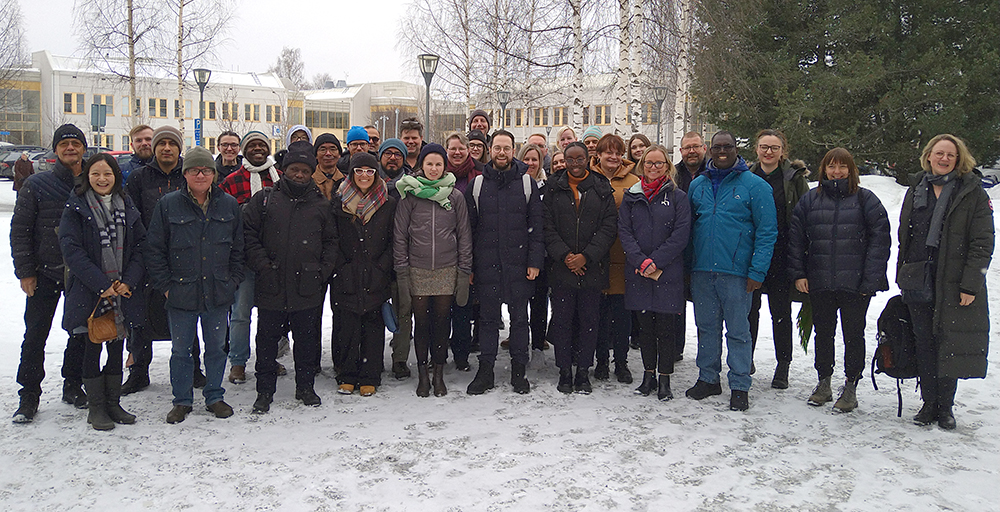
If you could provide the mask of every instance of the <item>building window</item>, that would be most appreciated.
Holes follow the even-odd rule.
[[[128,150],[125,148],[129,148],[130,142],[130,138],[128,135],[124,135],[121,137],[121,141],[123,150]]]
[[[504,112],[504,123],[503,123],[505,128],[508,128],[512,126],[512,109],[506,109]]]
[[[102,105],[106,105],[106,116],[114,116],[114,95],[106,95],[94,94],[94,104]]]
[[[190,148],[193,147],[192,144],[192,138],[190,137],[185,137],[185,146],[186,148]]]
[[[646,124],[655,124],[659,123],[660,113],[655,103],[644,103],[643,106],[643,122]]]
[[[266,105],[266,121],[270,123],[281,123],[281,106],[273,105]]]
[[[524,109],[514,109],[514,126],[519,127],[524,125]]]
[[[148,102],[149,110],[149,117],[154,118],[167,118],[168,111],[167,110],[167,99],[149,98]]]
[[[210,153],[215,154],[216,150],[216,138],[214,137],[209,137],[207,140],[207,148]]]
[[[141,115],[141,109],[142,107],[141,98],[134,98],[134,100],[128,97],[123,98],[122,111],[123,116]],[[128,107],[131,103],[131,108]]]
[[[108,151],[114,151],[114,135],[102,134],[94,134],[93,138],[93,142],[95,146],[107,148]]]
[[[211,101],[209,102],[204,102],[201,107],[204,108],[206,113],[206,119],[211,120],[216,120],[216,102]]]
[[[590,125],[590,107],[588,106],[584,106],[582,111],[583,123],[584,128]]]
[[[300,107],[289,107],[289,122],[292,124],[301,124],[303,117],[303,109]]]
[[[553,126],[564,126],[569,124],[569,121],[567,117],[567,107],[553,107]]]
[[[260,104],[245,104],[245,121],[260,122]]]
[[[350,125],[350,114],[346,112],[313,111],[307,110],[305,112],[306,126],[310,128],[347,129]]]
[[[611,110],[610,105],[600,105],[595,107],[595,115],[594,124],[599,125],[611,125]]]
[[[238,104],[234,102],[223,102],[221,105],[222,110],[221,115],[223,120],[230,120],[234,121],[238,120]]]
[[[81,93],[64,93],[64,113],[69,114],[84,114],[85,95]]]
[[[549,122],[548,121],[548,108],[535,108],[534,111],[534,126],[548,126]]]

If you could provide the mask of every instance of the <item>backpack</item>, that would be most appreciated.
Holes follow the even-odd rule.
[[[479,207],[479,198],[484,178],[482,174],[480,174],[475,177],[472,185],[473,187],[472,194],[477,210]],[[530,200],[532,189],[532,177],[525,173],[522,176],[522,183],[526,204],[530,202]]]
[[[908,308],[904,302],[901,295],[896,295],[888,301],[877,322],[877,337],[878,344],[871,363],[871,372],[874,389],[879,390],[875,381],[875,374],[881,373],[896,379],[898,404],[897,417],[901,417],[902,409],[902,398],[900,384],[902,380],[918,377],[915,338]]]

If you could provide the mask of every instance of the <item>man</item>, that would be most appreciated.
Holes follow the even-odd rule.
[[[390,138],[385,141],[379,149],[378,156],[383,177],[387,183],[397,179],[403,175],[408,175],[412,174],[412,169],[407,163],[405,158],[408,152],[406,145],[400,139],[394,138]]]
[[[268,413],[276,387],[278,342],[290,326],[295,339],[294,352],[296,389],[295,396],[306,405],[317,406],[322,402],[314,390],[315,373],[320,364],[321,341],[320,328],[326,282],[332,274],[336,262],[337,246],[336,230],[332,210],[312,179],[316,163],[313,147],[305,141],[291,144],[283,160],[283,176],[268,193],[254,195],[244,210],[246,252],[248,269],[256,274],[261,285],[254,288],[254,304],[258,307],[257,354],[256,370],[258,395],[253,405],[253,413]]]
[[[478,130],[484,134],[488,134],[491,126],[491,121],[489,116],[483,109],[476,109],[471,112],[469,122],[469,131]]]
[[[333,133],[323,133],[316,138],[315,150],[316,168],[312,176],[313,180],[325,197],[329,200],[337,189],[344,177],[337,165],[342,153],[342,147],[340,142]]]
[[[375,126],[367,125],[363,127],[368,133],[370,143],[368,152],[374,156],[377,156],[379,151],[381,138],[378,130]]]
[[[243,226],[240,208],[236,200],[215,185],[215,163],[210,153],[203,147],[193,147],[186,153],[182,170],[187,187],[167,194],[155,206],[147,238],[147,267],[150,286],[166,299],[172,346],[170,369],[173,405],[165,420],[172,424],[182,422],[192,410],[193,399],[192,376],[193,372],[192,353],[197,326],[200,320],[204,340],[207,381],[203,391],[207,410],[220,419],[233,415],[233,409],[223,401],[224,391],[221,384],[226,362],[224,347],[228,314],[238,285],[243,278]]]
[[[272,187],[280,178],[271,154],[268,138],[261,131],[251,131],[245,135],[240,144],[244,159],[243,165],[224,179],[219,188],[235,199],[240,206],[246,204],[254,194],[266,187]],[[230,344],[229,357],[231,368],[228,380],[236,385],[246,382],[245,367],[250,355],[250,317],[253,304],[255,276],[252,271],[248,271],[239,286],[232,308],[229,327],[229,340]]]
[[[527,306],[534,289],[533,280],[537,277],[545,256],[542,206],[539,192],[533,179],[525,175],[528,166],[514,159],[514,136],[509,132],[501,130],[493,134],[491,151],[492,161],[485,166],[481,177],[465,191],[473,233],[474,247],[474,279],[480,299],[480,351],[478,372],[466,392],[476,396],[494,387],[494,365],[497,357],[502,304],[507,304],[510,317],[511,384],[515,392],[522,394],[530,392],[530,385],[525,375],[528,358],[528,329]]]
[[[122,178],[124,180],[134,171],[139,169],[150,163],[153,158],[153,152],[152,139],[154,131],[152,127],[143,124],[134,127],[129,131],[130,145],[133,151],[132,158],[126,164],[121,166]]]
[[[416,118],[412,117],[403,120],[401,124],[401,139],[407,150],[406,159],[406,163],[411,169],[415,168],[417,159],[423,146],[423,125]]]
[[[776,213],[771,187],[763,179],[749,171],[747,164],[737,153],[735,137],[729,131],[722,131],[713,136],[710,149],[711,159],[706,166],[706,172],[691,182],[689,196],[692,208],[692,232],[691,245],[693,252],[691,286],[698,332],[698,352],[696,361],[700,371],[697,383],[685,393],[696,401],[721,393],[720,379],[723,322],[726,326],[728,381],[731,390],[730,409],[736,411],[749,409],[748,392],[751,385],[752,346],[748,316],[754,291],[760,287],[767,273],[777,235]]]
[[[32,175],[34,171],[33,163],[29,160],[27,151],[23,151],[14,165],[13,176],[13,189],[15,192],[19,191],[27,177]]]
[[[359,126],[352,126],[348,131],[346,138],[346,142],[348,150],[347,154],[342,155],[338,163],[338,167],[344,175],[350,174],[349,169],[349,165],[351,156],[357,153],[364,152],[368,152],[370,143],[368,133],[365,129]]]
[[[546,134],[541,133],[534,133],[528,137],[527,142],[529,144],[536,144],[541,150],[543,163],[542,164],[543,168],[548,175],[550,173],[551,165],[551,160],[548,151],[549,147],[548,147]]]
[[[682,135],[680,151],[681,159],[675,166],[675,173],[673,179],[677,187],[686,193],[689,189],[691,181],[703,173],[705,168],[705,157],[707,150],[702,134],[692,131]],[[683,306],[685,312],[679,315],[679,320],[673,323],[674,331],[676,361],[680,361],[683,357],[683,353],[686,342],[686,300]],[[690,269],[686,269],[685,275],[686,297],[690,298]]]
[[[241,167],[242,165],[243,156],[239,154],[241,137],[234,131],[224,131],[217,138],[217,143],[219,150],[219,154],[216,158],[216,168],[218,176],[226,177]]]
[[[15,276],[20,280],[21,289],[27,296],[24,316],[25,331],[16,381],[21,385],[19,406],[13,417],[13,423],[30,423],[37,412],[44,371],[45,346],[64,283],[64,265],[58,239],[57,231],[67,199],[73,191],[75,179],[82,173],[82,161],[87,141],[82,131],[73,124],[64,124],[55,131],[52,144],[57,160],[51,172],[40,173],[28,177],[18,194],[11,222],[10,237]],[[82,387],[82,371],[84,343],[81,338],[71,336],[64,353],[62,372],[64,380],[62,400],[81,409],[87,407],[87,399]]]

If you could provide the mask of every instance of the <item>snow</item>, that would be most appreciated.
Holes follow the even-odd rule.
[[[880,378],[880,391],[872,390],[867,368],[859,390],[860,407],[852,413],[837,414],[829,407],[812,408],[805,403],[816,381],[811,355],[796,349],[787,391],[768,387],[775,360],[765,305],[750,409],[742,413],[728,411],[728,394],[696,402],[682,395],[697,379],[694,320],[689,306],[687,349],[671,380],[676,399],[663,403],[631,393],[638,383],[596,382],[590,396],[558,394],[552,351],[534,351],[528,374],[532,393],[515,395],[509,387],[509,359],[502,355],[497,368],[498,388],[476,398],[463,393],[474,374],[447,369],[448,397],[417,399],[415,378],[395,382],[388,373],[374,398],[336,395],[326,342],[323,373],[315,383],[324,405],[314,409],[295,402],[293,376],[281,377],[271,413],[259,416],[248,414],[255,396],[254,379],[243,385],[224,384],[236,415],[223,421],[210,416],[196,398],[195,411],[180,425],[165,424],[171,398],[167,369],[169,343],[155,343],[150,389],[122,399],[125,408],[139,417],[137,424],[99,433],[86,425],[86,413],[61,403],[59,371],[66,337],[55,322],[46,352],[46,378],[38,417],[26,426],[0,420],[0,507],[5,510],[406,510],[767,510],[999,510],[1000,394],[996,376],[960,382],[956,402],[957,431],[915,426],[909,421],[921,403],[911,380],[903,386],[904,417],[896,418],[896,390],[890,379]],[[9,302],[9,313],[0,319],[0,409],[11,415],[17,406],[16,372],[23,329],[23,296],[13,275],[9,253],[0,255],[0,289]],[[879,196],[893,220],[894,240],[904,189],[886,177],[864,177],[861,183]],[[874,353],[876,318],[893,291],[877,295],[868,312],[867,355]],[[0,230],[6,239],[14,197],[9,181],[0,183]],[[994,318],[998,314],[998,271],[993,265],[987,275]],[[636,376],[642,371],[638,352],[633,350],[629,366]],[[838,337],[837,378],[842,374],[842,343]],[[995,342],[990,359],[999,361]],[[281,361],[292,370],[291,355]]]

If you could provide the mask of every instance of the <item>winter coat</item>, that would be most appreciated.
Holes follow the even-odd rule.
[[[711,161],[706,167],[706,171],[691,183],[688,194],[691,205],[692,223],[691,251],[693,256],[691,270],[720,273],[741,276],[763,283],[771,261],[772,249],[777,237],[776,214],[771,187],[761,178],[748,171],[741,156],[733,169],[721,182],[716,193],[713,188],[709,173],[713,168]]]
[[[235,198],[240,205],[246,204],[252,196],[250,172],[245,167],[241,167],[227,176],[220,184],[222,190]],[[274,185],[270,173],[270,168],[257,172],[260,175],[262,188],[273,187]],[[279,176],[281,173],[275,165],[274,169]]]
[[[463,272],[472,273],[472,234],[464,196],[457,190],[453,190],[449,196],[452,206],[452,210],[446,210],[435,201],[416,197],[410,194],[397,203],[394,219],[394,266],[396,270],[411,267],[429,270],[435,270],[456,266]]]
[[[690,171],[682,160],[675,164],[675,172],[673,180],[677,188],[687,193],[692,181],[704,172],[707,159],[702,161],[702,162],[698,170],[694,174]]]
[[[608,287],[610,262],[610,249],[617,236],[617,211],[612,184],[601,174],[590,172],[577,186],[580,196],[578,208],[569,181],[569,173],[562,173],[546,181],[547,190],[543,200],[546,249],[551,260],[548,276],[548,285],[578,289],[604,289]],[[583,254],[586,259],[586,269],[583,276],[578,276],[569,270],[564,261],[569,253]]]
[[[331,280],[330,290],[332,306],[352,313],[363,314],[379,308],[390,296],[390,284],[393,274],[393,232],[394,218],[397,202],[395,198],[387,197],[387,201],[379,207],[366,224],[362,224],[351,214],[343,210],[341,195],[335,194],[331,202],[338,232],[339,253],[338,266]]]
[[[158,201],[167,194],[179,190],[186,190],[187,184],[182,171],[183,158],[179,158],[175,167],[166,173],[160,169],[159,163],[154,159],[148,164],[138,169],[134,170],[125,183],[125,190],[141,214],[142,220],[148,231],[155,207]]]
[[[534,293],[535,283],[526,278],[528,267],[541,270],[544,264],[545,251],[543,209],[539,193],[533,179],[529,181],[531,190],[530,198],[526,198],[523,177],[527,169],[526,164],[513,159],[510,168],[504,171],[497,170],[490,164],[484,165],[483,178],[478,203],[474,198],[474,186],[470,185],[465,193],[473,236],[473,265],[475,282],[479,291],[491,286],[498,286],[503,298],[518,297],[529,297]]]
[[[934,278],[934,333],[939,343],[938,375],[942,378],[985,378],[987,371],[987,362],[990,329],[989,302],[985,276],[990,264],[994,246],[994,222],[991,202],[975,174],[970,172],[962,176],[947,209],[938,249],[937,268]],[[901,210],[897,271],[903,263],[911,237],[910,219],[913,209],[913,195],[917,185],[913,185],[906,193]],[[959,295],[962,291],[975,295],[975,300],[968,306],[959,306]]]
[[[294,198],[288,192],[284,177],[272,188],[263,190],[254,195],[243,209],[246,266],[255,273],[254,303],[258,308],[277,311],[299,311],[322,306],[326,289],[325,285],[337,263],[337,233],[331,205],[312,182],[302,197]]]
[[[132,172],[141,168],[149,164],[154,159],[141,159],[133,152],[130,160],[120,167],[123,179],[127,179]]]
[[[317,166],[316,169],[312,175],[312,179],[326,199],[329,201],[332,197],[334,193],[339,187],[344,178],[343,175],[337,174],[341,178],[335,179],[327,175]]]
[[[68,332],[85,325],[100,297],[113,283],[102,270],[102,249],[97,224],[85,197],[74,195],[70,197],[62,214],[59,230],[59,240],[69,271],[66,285],[62,327]],[[123,263],[119,281],[128,285],[133,292],[129,298],[119,297],[126,324],[132,327],[142,326],[145,319],[145,295],[141,293],[145,272],[142,252],[146,231],[141,222],[140,214],[129,197],[125,195],[125,236],[123,248]]]
[[[242,218],[239,206],[234,198],[213,184],[211,188],[207,215],[195,202],[186,188],[166,194],[156,205],[147,234],[145,259],[149,284],[159,293],[169,292],[166,302],[167,308],[189,311],[202,311],[230,306],[234,301],[236,289],[244,276],[244,239]]]
[[[846,180],[824,180],[816,188],[808,192],[795,207],[790,227],[787,264],[789,276],[793,282],[798,279],[808,279],[809,291],[846,291],[867,295],[888,289],[886,272],[891,242],[890,227],[886,211],[876,195],[867,189],[861,188],[854,194],[846,194]]]
[[[215,158],[217,177],[223,178],[228,176],[243,166],[243,155],[236,155],[235,165],[224,165],[222,155],[220,154]]]
[[[31,161],[19,157],[14,164],[13,175],[13,191],[19,191],[25,180],[34,173],[34,167]]]
[[[651,311],[661,313],[682,313],[684,309],[684,251],[689,242],[691,225],[691,208],[686,194],[668,181],[651,199],[647,199],[640,182],[634,185],[626,192],[619,210],[618,231],[627,259],[625,275],[625,308],[634,311]],[[663,272],[656,281],[636,273],[646,258],[652,259],[657,269]]]
[[[749,170],[766,181],[772,188],[776,208],[777,236],[768,273],[767,280],[776,279],[790,283],[786,263],[788,259],[788,233],[794,209],[800,198],[809,191],[808,178],[809,171],[801,160],[791,161],[785,158],[776,169],[769,174],[765,173],[758,161]]]
[[[36,173],[27,179],[18,193],[11,221],[10,240],[15,274],[18,279],[33,277],[41,274],[59,283],[64,281],[64,265],[57,232],[66,203],[74,189],[76,180],[71,170],[57,160],[51,172]]]
[[[610,295],[617,295],[624,294],[625,290],[624,278],[626,262],[625,254],[620,239],[616,238],[610,249],[609,286],[603,293]],[[616,207],[620,207],[626,190],[635,184],[639,182],[639,177],[633,173],[636,165],[623,157],[622,163],[614,174],[609,179],[614,191]],[[590,171],[602,174],[598,158],[593,156],[590,165]]]

